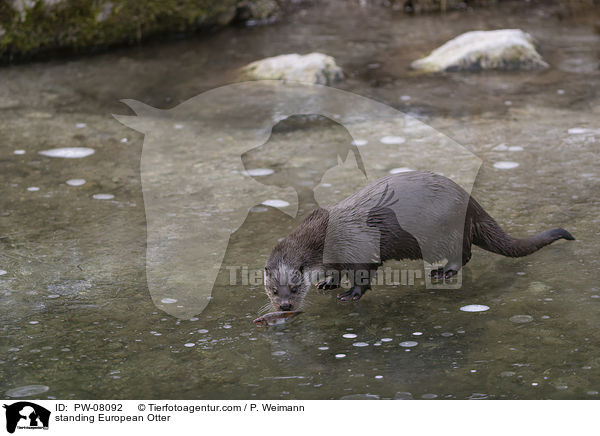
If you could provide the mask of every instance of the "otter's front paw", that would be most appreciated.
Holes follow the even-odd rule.
[[[353,287],[353,288],[346,292],[338,294],[337,297],[340,301],[355,301],[359,300],[362,296],[363,295],[363,291],[358,287]]]
[[[339,287],[339,284],[335,283],[333,279],[330,277],[320,282],[319,282],[315,285],[317,289],[328,290],[330,290],[335,289]]]

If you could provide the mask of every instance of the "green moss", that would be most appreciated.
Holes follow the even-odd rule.
[[[25,10],[24,21],[18,10],[12,6],[10,1],[2,0],[0,4],[0,59],[4,61],[32,56],[41,52],[52,52],[60,49],[72,52],[88,51],[95,48],[127,43],[135,43],[154,35],[169,32],[191,32],[204,28],[226,24],[232,20],[240,0],[64,0],[54,3],[37,0],[33,7]]]

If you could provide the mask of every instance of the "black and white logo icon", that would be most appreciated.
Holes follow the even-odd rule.
[[[51,412],[45,408],[34,403],[25,401],[21,401],[8,405],[2,405],[6,410],[6,428],[9,433],[14,433],[16,429],[48,429],[49,421]]]

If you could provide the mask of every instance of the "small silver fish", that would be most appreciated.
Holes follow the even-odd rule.
[[[294,318],[298,315],[304,312],[301,311],[281,311],[275,312],[268,313],[258,318],[253,321],[257,326],[266,326],[282,324]]]

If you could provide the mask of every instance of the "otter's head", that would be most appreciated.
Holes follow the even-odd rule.
[[[309,278],[302,266],[295,268],[280,263],[276,265],[272,265],[266,264],[264,276],[265,290],[275,311],[287,311],[298,310],[302,307],[306,295],[311,285]]]

